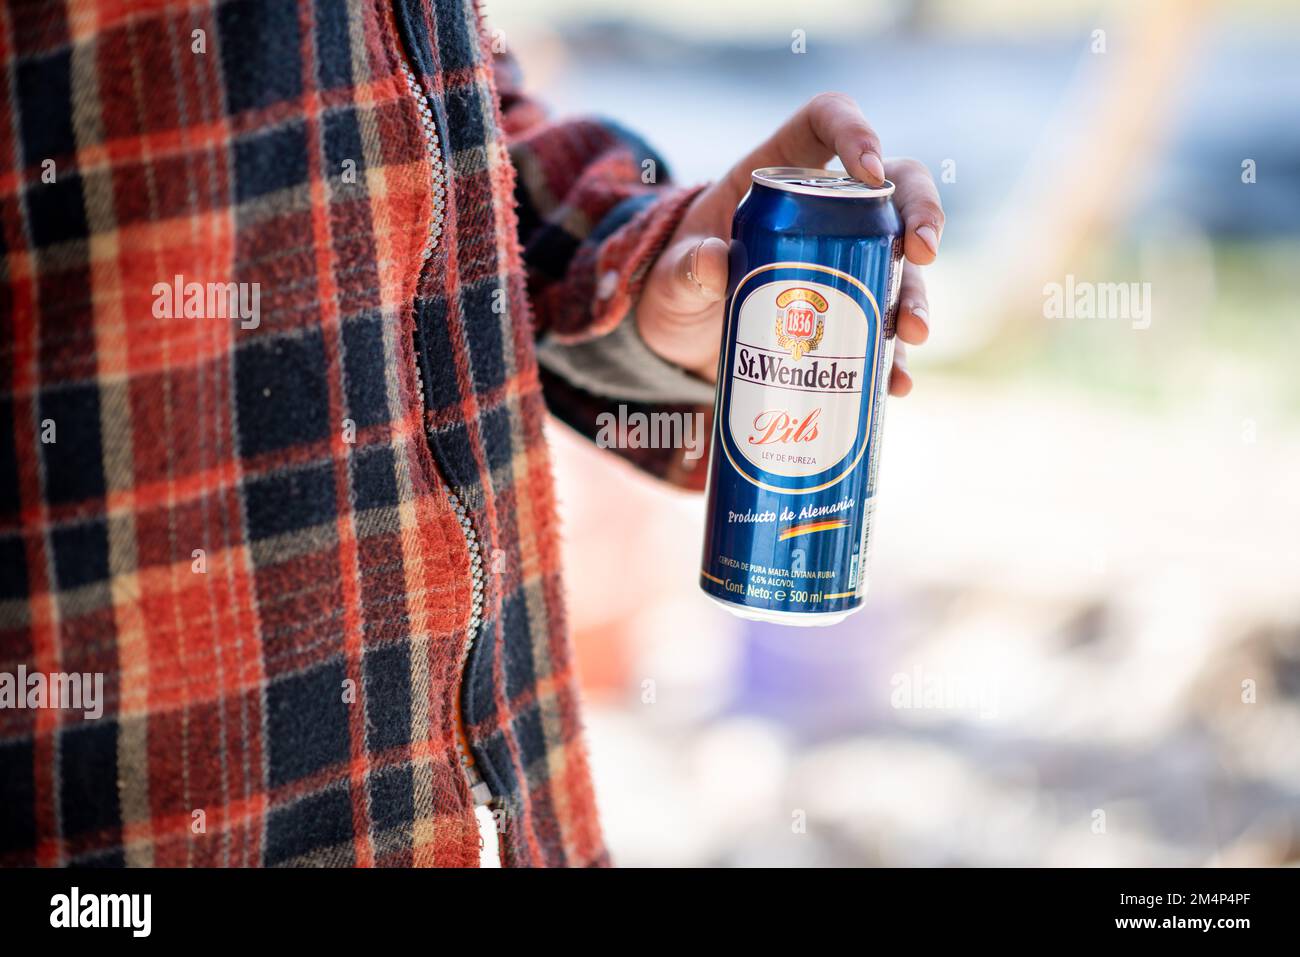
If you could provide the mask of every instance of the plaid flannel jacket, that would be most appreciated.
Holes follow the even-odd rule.
[[[502,822],[506,865],[586,865],[606,862],[584,753],[558,558],[558,522],[542,422],[548,410],[588,434],[609,404],[538,368],[538,341],[583,342],[617,327],[693,193],[642,180],[646,147],[610,123],[549,123],[503,73],[499,96],[487,35],[473,0],[237,0],[186,3],[37,0],[0,6],[0,678],[10,676],[0,715],[0,863],[144,865],[477,865],[479,844],[471,794],[457,751],[458,723]],[[33,676],[103,674],[103,716],[33,704]],[[698,487],[678,452],[621,452],[659,477]],[[258,307],[221,319],[235,302]]]

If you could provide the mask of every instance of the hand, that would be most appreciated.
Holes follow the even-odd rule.
[[[890,394],[902,397],[912,390],[912,381],[905,364],[905,343],[920,345],[929,335],[925,285],[917,267],[935,261],[945,217],[934,182],[924,165],[911,159],[882,159],[880,141],[852,99],[839,93],[819,94],[798,111],[771,137],[696,198],[651,271],[635,312],[639,331],[650,348],[664,358],[709,381],[715,380],[728,272],[728,241],[733,211],[750,186],[752,169],[768,166],[822,167],[830,157],[837,154],[849,175],[876,186],[886,177],[896,184],[894,201],[904,224],[905,265],[901,286],[894,367],[890,379]]]

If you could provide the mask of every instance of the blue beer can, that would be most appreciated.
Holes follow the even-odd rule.
[[[744,618],[798,625],[833,625],[861,607],[865,595],[881,431],[890,370],[902,267],[902,224],[892,201],[893,183],[873,187],[832,170],[776,167],[754,170],[751,187],[733,218],[728,287],[716,395],[707,491],[707,517],[700,582],[706,594]]]

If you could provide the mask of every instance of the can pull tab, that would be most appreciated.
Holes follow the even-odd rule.
[[[895,335],[900,301],[901,282],[903,270],[903,241],[901,236],[894,238],[891,248],[890,258],[888,296],[885,317],[884,337],[891,340]]]
[[[789,180],[792,184],[816,187],[833,190],[838,189],[861,189],[861,182],[846,175],[842,176],[810,177],[806,178]]]

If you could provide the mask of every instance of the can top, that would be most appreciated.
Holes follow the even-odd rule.
[[[764,167],[752,171],[752,181],[774,188],[792,192],[825,197],[866,198],[888,197],[894,193],[895,185],[886,179],[880,187],[874,187],[853,178],[840,171],[822,169],[791,167]]]

